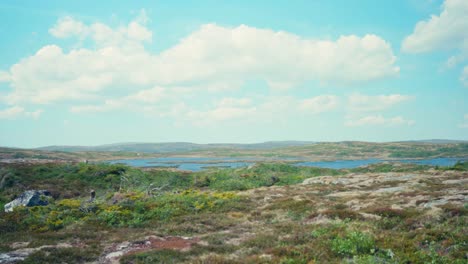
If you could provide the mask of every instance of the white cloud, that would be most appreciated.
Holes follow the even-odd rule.
[[[33,55],[18,62],[2,75],[4,81],[9,81],[12,91],[4,100],[11,105],[24,102],[40,104],[66,100],[83,100],[92,99],[116,87],[126,87],[130,90],[136,91],[156,86],[180,86],[189,84],[192,88],[205,86],[207,90],[216,91],[234,89],[241,86],[247,80],[258,79],[265,80],[273,89],[286,89],[309,80],[317,80],[321,82],[338,82],[345,83],[366,81],[398,75],[399,69],[395,64],[396,59],[388,42],[375,35],[367,35],[360,37],[354,35],[342,36],[335,41],[307,39],[287,32],[256,28],[243,25],[236,27],[224,27],[213,24],[203,25],[174,46],[155,55],[143,47],[152,40],[152,33],[144,24],[148,19],[140,16],[125,26],[113,28],[101,23],[87,24],[70,17],[61,18],[50,30],[51,35],[62,38],[92,39],[96,44],[96,48],[74,48],[67,52],[57,45],[49,45],[42,48]]]
[[[302,110],[306,112],[314,114],[331,111],[332,110],[336,108],[338,104],[338,100],[336,96],[332,95],[320,95],[322,96],[318,96],[311,98],[305,99],[300,102],[299,107]]]
[[[161,53],[159,56],[166,78],[161,80],[168,83],[176,80],[206,80],[221,79],[228,76],[243,79],[254,77],[266,80],[272,88],[286,89],[307,80],[318,80],[324,82],[338,81],[343,82],[364,81],[397,75],[399,68],[394,66],[395,58],[389,44],[378,36],[368,34],[363,37],[352,36],[343,36],[335,41],[305,39],[293,34],[281,31],[277,32],[266,29],[260,29],[243,25],[233,28],[224,27],[213,24],[207,24],[191,34],[174,47]]]
[[[468,49],[466,49],[464,50],[458,54],[450,57],[447,60],[445,64],[445,67],[448,69],[452,68],[462,63],[467,59],[468,59]]]
[[[300,115],[300,116],[315,115],[321,113],[329,112],[335,109],[338,104],[338,98],[333,95],[321,95],[314,97],[305,99],[301,99],[289,96],[272,96],[260,98],[258,102],[254,103],[250,98],[224,98],[215,104],[214,108],[205,111],[189,110],[184,114],[182,113],[189,122],[193,122],[197,125],[202,125],[215,124],[220,121],[241,120],[248,122],[254,122],[256,123],[269,120],[279,121]]]
[[[250,105],[252,102],[253,101],[249,98],[223,98],[216,104],[220,107],[244,107]]]
[[[281,122],[297,116],[304,118],[333,111],[339,108],[340,98],[335,95],[326,94],[304,99],[290,96],[224,97],[216,100],[211,105],[200,108],[184,103],[193,100],[199,100],[190,95],[183,97],[183,93],[173,90],[182,89],[182,87],[164,88],[158,86],[151,89],[143,90],[130,95],[115,99],[109,99],[100,104],[75,106],[70,109],[71,112],[78,113],[88,112],[92,113],[108,111],[131,111],[154,117],[167,117],[177,123],[187,123],[200,126],[218,125],[222,122],[232,121],[248,123],[268,122],[270,120]],[[348,98],[350,104],[358,110],[356,115],[348,115],[345,125],[350,126],[379,125],[389,126],[404,125],[412,125],[414,121],[398,116],[388,118],[379,114],[360,117],[359,113],[370,111],[384,110],[396,104],[410,99],[410,96],[395,94],[393,95],[367,96],[361,95],[354,95]]]
[[[12,81],[11,85],[14,90],[6,97],[8,103],[13,104],[20,102],[45,103],[67,99],[79,99],[92,97],[96,92],[113,83],[115,71],[109,70],[111,61],[97,61],[105,55],[82,49],[72,51],[68,54],[64,54],[60,47],[53,45],[42,47],[34,56],[25,59],[11,67],[10,73]]]
[[[202,107],[191,105],[187,105],[184,101],[199,100],[191,95],[185,95],[173,90],[178,88],[171,89],[156,87],[155,88],[141,91],[131,95],[115,99],[109,99],[99,104],[79,105],[71,107],[70,111],[74,113],[92,113],[110,111],[128,111],[135,112],[154,117],[167,117],[177,122],[183,122],[201,126],[219,124],[219,122],[236,120],[246,122],[253,122],[257,123],[267,120],[285,120],[298,115],[303,116],[314,115],[331,111],[337,108],[338,102],[338,98],[334,95],[322,95],[310,98],[302,99],[289,96],[259,96],[250,98],[246,97],[237,98],[231,97],[225,97],[217,99],[209,106]]]
[[[17,117],[22,114],[24,113],[24,108],[16,106],[15,106],[2,110],[0,110],[0,119],[11,119]]]
[[[116,100],[106,100],[102,103],[104,104],[94,105],[86,105],[72,106],[70,109],[71,112],[78,113],[82,113],[91,112],[89,113],[104,112],[119,109],[123,106],[124,106],[120,101]]]
[[[189,121],[198,125],[205,125],[219,122],[229,120],[239,119],[246,118],[252,116],[258,110],[254,107],[249,107],[247,108],[243,107],[225,106],[221,106],[210,110],[206,111],[191,110],[185,113],[186,117]]]
[[[384,95],[372,96],[357,94],[353,94],[348,97],[348,104],[352,112],[353,111],[360,112],[381,111],[389,108],[395,105],[409,100],[413,98],[412,96],[398,94]]]
[[[146,24],[151,21],[151,20],[147,13],[145,9],[141,9],[138,14],[135,20],[137,22],[144,25],[145,24]]]
[[[38,119],[41,114],[44,111],[40,110],[37,110],[32,112],[28,112],[22,107],[18,106],[14,106],[9,108],[1,110],[0,111],[0,119],[15,119],[23,116],[28,117],[35,119]]]
[[[134,94],[128,96],[123,99],[123,101],[128,102],[137,102],[152,103],[156,103],[163,99],[166,95],[166,91],[164,88],[160,87],[155,87],[151,89],[142,90]]]
[[[378,112],[382,112],[389,109],[398,104],[412,99],[412,96],[398,94],[382,95],[373,96],[358,94],[353,94],[348,97],[348,105],[345,126],[353,127],[369,125],[380,126],[411,125],[415,122],[412,120],[408,120],[400,116],[393,117],[389,118],[385,117],[381,114],[377,114]]]
[[[460,128],[468,128],[468,114],[465,114],[464,117],[464,121],[460,124],[459,125]]]
[[[386,118],[381,115],[370,115],[372,116],[367,116],[357,119],[353,120],[349,120],[345,122],[345,125],[350,127],[365,126],[371,125],[372,126],[388,126],[407,125],[409,126],[414,124],[414,120],[408,120],[400,116],[393,117],[389,118]]]
[[[25,116],[28,117],[30,117],[34,119],[38,119],[43,112],[44,111],[40,109],[32,112],[25,112]]]
[[[94,105],[85,105],[71,106],[70,111],[75,113],[94,112],[103,112],[125,108],[135,108],[139,109],[143,106],[146,105],[146,106],[157,103],[167,96],[164,88],[160,87],[154,87],[154,88],[143,90],[141,90],[136,93],[123,97],[115,99],[109,99],[105,100],[102,104]]]
[[[81,40],[88,38],[94,40],[97,45],[101,47],[116,46],[134,48],[141,48],[140,43],[143,42],[151,42],[152,38],[152,32],[144,26],[149,20],[144,10],[142,10],[138,16],[126,26],[122,26],[116,29],[114,29],[102,23],[94,23],[89,26],[80,21],[68,16],[59,19],[53,27],[49,29],[49,33],[56,38],[77,38]]]
[[[460,77],[460,80],[465,87],[468,87],[468,65],[464,67],[462,73]]]
[[[416,53],[421,52],[427,52],[437,50],[457,49],[466,50],[468,47],[468,1],[464,0],[446,0],[443,5],[443,9],[440,16],[432,15],[430,19],[425,21],[419,21],[416,25],[413,33],[404,39],[402,47],[403,51]]]
[[[10,75],[9,73],[4,71],[0,71],[0,83],[3,82],[10,82],[11,80]]]
[[[67,16],[58,20],[56,24],[51,28],[49,29],[49,33],[55,37],[58,38],[78,37],[83,38],[87,36],[89,30],[87,26],[83,23],[80,21],[78,21],[69,16]]]
[[[411,53],[419,53],[440,50],[455,50],[459,53],[452,56],[446,61],[445,66],[451,68],[466,61],[468,57],[468,1],[464,0],[446,0],[442,6],[442,12],[438,15],[432,15],[430,19],[425,21],[419,21],[416,25],[413,33],[405,38],[402,44],[402,50]],[[466,87],[465,79],[466,74],[464,69],[460,78]]]

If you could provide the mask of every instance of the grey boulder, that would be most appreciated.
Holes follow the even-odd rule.
[[[5,204],[4,208],[5,212],[12,212],[15,207],[22,206],[29,206],[27,207],[36,206],[43,206],[48,205],[48,201],[47,196],[51,196],[50,192],[45,190],[29,190],[24,192],[14,200],[6,204]]]

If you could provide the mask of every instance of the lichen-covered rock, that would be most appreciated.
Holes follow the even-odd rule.
[[[23,248],[17,249],[14,251],[4,253],[0,253],[0,264],[5,264],[16,263],[20,262],[24,260],[30,255],[38,251],[40,251],[44,249],[57,248],[57,249],[64,248],[69,248],[73,247],[73,245],[66,243],[60,243],[56,245],[44,245],[39,247],[33,248]]]
[[[50,197],[51,195],[49,191],[43,190],[30,190],[23,192],[19,197],[9,203],[5,204],[4,208],[5,212],[12,212],[15,207],[22,206],[29,206],[27,207],[36,206],[44,206],[48,204],[48,196]]]

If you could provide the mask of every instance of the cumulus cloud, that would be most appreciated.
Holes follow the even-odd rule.
[[[335,110],[338,104],[338,98],[334,95],[322,95],[311,98],[301,99],[289,96],[274,96],[262,98],[256,105],[250,98],[223,98],[220,102],[216,103],[215,107],[206,111],[198,111],[190,110],[187,115],[188,120],[195,120],[199,124],[205,125],[222,121],[237,119],[241,119],[248,122],[258,122],[262,120],[279,120],[293,116],[302,115],[300,116],[314,115]],[[205,120],[203,123],[196,120]]]
[[[253,101],[249,98],[223,98],[217,103],[219,107],[240,107],[249,106],[252,102]]]
[[[0,71],[0,82],[10,82],[10,77],[9,73],[8,73],[4,71]]]
[[[299,115],[303,116],[314,115],[331,111],[337,108],[338,104],[338,98],[334,95],[324,95],[303,99],[290,96],[262,96],[254,98],[244,97],[224,97],[216,100],[211,104],[201,108],[188,105],[182,101],[192,96],[184,97],[177,95],[167,90],[156,86],[155,88],[138,92],[134,94],[116,99],[109,99],[100,104],[88,105],[79,105],[71,107],[70,111],[76,113],[90,113],[122,110],[136,112],[149,116],[158,117],[169,117],[180,122],[184,122],[202,126],[216,124],[220,122],[239,120],[245,122],[259,122],[262,120],[282,120]]]
[[[464,0],[446,0],[442,6],[442,12],[438,15],[432,15],[430,19],[418,22],[416,25],[413,33],[405,38],[402,44],[402,51],[410,53],[419,53],[440,50],[456,50],[458,54],[451,56],[444,65],[450,68],[462,63],[468,59],[468,1]],[[462,83],[466,72],[463,71],[461,77]]]
[[[305,99],[300,102],[299,107],[302,110],[308,113],[318,114],[317,113],[327,112],[336,108],[338,104],[338,100],[336,96],[332,95],[320,95],[322,96],[318,96],[311,98]]]
[[[65,38],[77,36],[81,38],[83,38],[87,36],[89,30],[87,26],[83,23],[80,21],[78,21],[69,16],[67,16],[58,20],[56,24],[51,28],[49,29],[49,33],[55,37],[58,38]]]
[[[164,82],[171,82],[177,79],[188,81],[193,80],[206,80],[219,79],[225,76],[234,76],[240,79],[256,77],[266,80],[272,88],[286,89],[307,80],[318,80],[323,82],[338,81],[345,82],[364,81],[397,75],[399,69],[394,64],[396,59],[388,42],[375,35],[367,35],[360,37],[352,35],[339,37],[336,41],[305,39],[293,34],[281,31],[277,32],[266,29],[260,29],[243,25],[234,28],[224,27],[213,24],[206,24],[185,38],[177,45],[161,53],[159,57],[163,65],[166,78]]]
[[[400,116],[393,117],[389,118],[385,118],[384,116],[380,115],[369,115],[371,116],[366,116],[358,119],[346,121],[345,125],[350,127],[354,127],[371,125],[376,126],[374,125],[386,126],[407,125],[407,126],[415,124],[413,120],[408,120]]]
[[[415,122],[408,120],[400,116],[388,118],[385,117],[381,114],[377,114],[389,109],[400,103],[413,99],[412,96],[398,94],[382,95],[378,95],[374,96],[358,94],[353,94],[348,96],[347,115],[345,125],[351,127],[355,126],[374,125],[385,125],[389,126],[398,125],[411,125]]]
[[[15,119],[22,116],[29,117],[37,120],[43,111],[42,110],[38,110],[31,112],[26,111],[23,107],[18,106],[15,106],[1,110],[0,111],[0,119]]]
[[[53,27],[49,29],[49,33],[56,38],[77,38],[82,40],[90,37],[99,47],[113,46],[128,47],[132,48],[139,47],[141,42],[151,42],[152,38],[152,32],[144,25],[147,23],[148,19],[144,10],[142,10],[139,16],[125,26],[121,26],[115,29],[114,29],[103,23],[95,23],[87,25],[80,21],[68,16],[59,19]]]
[[[235,97],[226,97],[220,98],[201,108],[184,103],[189,102],[194,96],[172,91],[184,88],[177,87],[170,89],[157,86],[153,88],[140,91],[120,98],[108,99],[99,104],[79,105],[71,107],[70,111],[76,113],[90,113],[121,110],[134,112],[153,117],[168,117],[176,121],[199,126],[217,125],[221,122],[232,122],[257,123],[269,120],[282,121],[287,120],[293,116],[310,117],[340,109],[340,98],[335,95],[326,94],[308,98],[299,98],[285,95],[279,96]],[[348,104],[356,109],[356,115],[348,115],[345,126],[382,125],[387,126],[406,125],[411,125],[415,122],[400,116],[386,118],[381,114],[367,115],[361,116],[365,113],[385,110],[396,104],[411,99],[410,96],[395,94],[391,95],[369,96],[365,95],[353,95],[348,98]]]
[[[24,109],[22,107],[14,106],[9,108],[1,110],[0,111],[0,119],[9,119],[14,118],[20,115],[24,112]]]
[[[354,111],[360,112],[381,111],[387,109],[395,105],[409,100],[413,98],[412,96],[398,94],[384,95],[371,96],[359,94],[353,94],[348,97],[348,103],[351,110]]]
[[[236,120],[251,122],[262,120],[287,120],[292,116],[308,117],[332,111],[338,108],[340,100],[337,96],[326,94],[308,98],[298,98],[281,93],[277,96],[231,97],[219,98],[219,91],[240,90],[246,82],[253,80],[264,80],[271,89],[281,90],[290,89],[297,85],[313,80],[323,83],[333,83],[348,84],[396,76],[399,70],[390,44],[379,36],[369,34],[362,36],[348,35],[332,40],[309,39],[288,32],[257,28],[244,25],[229,27],[207,24],[201,26],[174,45],[158,53],[151,52],[147,47],[152,41],[153,34],[146,24],[150,20],[143,10],[133,21],[115,28],[99,22],[88,24],[70,16],[59,19],[48,32],[58,39],[73,39],[77,42],[72,49],[53,44],[42,47],[34,54],[19,61],[6,71],[0,71],[0,81],[9,83],[12,90],[2,96],[0,100],[12,106],[10,110],[6,109],[4,115],[37,118],[42,114],[41,110],[30,112],[15,106],[29,104],[46,104],[72,100],[74,104],[69,110],[74,113],[90,113],[112,111],[129,111],[157,117],[168,117],[174,120],[205,125]],[[405,100],[404,95],[397,98],[380,98],[392,101],[389,105]],[[362,96],[360,101],[372,101],[373,98]],[[207,98],[215,98],[212,104],[206,104]],[[91,42],[96,45],[82,46]],[[213,92],[215,96],[205,96]],[[202,98],[205,105],[200,104]]]
[[[222,121],[238,119],[244,119],[256,113],[256,107],[248,107],[226,106],[220,106],[206,111],[201,111],[192,109],[185,113],[185,117],[191,122],[197,125],[205,125],[213,123],[217,123]]]
[[[446,0],[442,7],[442,11],[439,16],[433,14],[429,20],[417,22],[413,33],[404,39],[402,47],[403,51],[416,53],[421,52],[426,52],[436,50],[459,49],[468,49],[468,20],[467,16],[468,10],[468,1],[464,0]]]
[[[462,82],[465,87],[468,87],[468,66],[465,66],[463,69],[462,73],[460,77],[460,81]]]
[[[145,46],[152,41],[152,32],[145,24],[148,19],[146,15],[141,15],[123,27],[113,28],[102,23],[86,24],[72,17],[61,18],[50,30],[50,34],[58,38],[75,38],[79,40],[88,39],[96,43],[95,48],[76,48],[66,51],[60,46],[54,44],[42,47],[35,54],[20,61],[0,75],[0,80],[9,82],[12,90],[4,101],[12,105],[23,102],[41,104],[67,100],[86,100],[95,98],[108,90],[118,87],[128,87],[134,91],[156,86],[180,86],[190,84],[197,84],[213,91],[225,90],[240,87],[245,81],[255,79],[266,81],[274,89],[287,89],[309,80],[316,80],[324,83],[331,82],[349,83],[366,81],[395,76],[400,70],[395,64],[396,58],[389,43],[378,36],[369,34],[362,36],[349,35],[340,37],[334,41],[309,39],[291,33],[247,26],[225,27],[213,24],[205,24],[190,34],[175,45],[159,53],[153,53],[147,50]]]
[[[24,114],[27,118],[28,117],[35,119],[38,119],[43,112],[43,110],[42,109],[38,109],[38,110],[30,112],[24,112]]]
[[[105,100],[102,104],[96,105],[84,105],[72,106],[70,109],[71,112],[76,113],[84,113],[89,112],[93,113],[100,112],[104,112],[119,109],[123,107],[124,105],[119,100],[107,99],[109,100]]]
[[[156,87],[149,89],[141,90],[133,94],[119,98],[113,99],[109,99],[105,100],[102,104],[92,105],[83,105],[71,106],[70,111],[75,113],[94,112],[103,112],[120,109],[129,108],[136,108],[138,109],[142,107],[142,105],[149,105],[157,103],[167,96],[164,88],[160,87]]]
[[[459,124],[459,127],[462,128],[468,128],[468,114],[466,114],[465,113],[463,122]]]

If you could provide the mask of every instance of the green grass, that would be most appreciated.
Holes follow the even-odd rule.
[[[180,263],[188,259],[189,254],[180,252],[175,250],[162,249],[164,250],[157,250],[141,253],[131,254],[126,256],[121,259],[120,263],[135,264],[152,263],[156,263],[175,264]]]
[[[231,169],[215,169],[194,173],[186,173],[162,170],[142,170],[120,165],[96,164],[14,165],[2,167],[1,173],[8,176],[8,183],[0,189],[0,202],[7,202],[26,189],[50,189],[56,198],[47,206],[16,209],[13,213],[0,213],[0,251],[11,251],[13,242],[30,242],[29,248],[66,242],[82,246],[71,248],[47,248],[33,254],[23,263],[82,263],[96,261],[106,246],[125,241],[134,241],[148,235],[169,236],[198,236],[203,242],[183,252],[166,249],[134,253],[123,257],[122,263],[305,263],[313,262],[320,263],[464,263],[468,249],[466,227],[468,205],[448,204],[440,207],[440,215],[428,215],[429,209],[404,208],[395,210],[385,199],[378,200],[376,205],[360,210],[350,209],[346,200],[326,196],[326,194],[345,190],[346,186],[324,185],[295,185],[307,178],[325,175],[340,175],[348,173],[389,172],[424,172],[429,166],[380,164],[349,170],[340,170],[298,167],[283,163],[264,163],[249,168]],[[439,168],[436,172],[459,176],[468,170],[467,163],[459,163],[450,167]],[[422,184],[420,192],[436,195],[444,186],[435,181]],[[92,205],[86,202],[90,189],[96,189],[97,199]],[[360,212],[379,216],[378,220],[363,217]],[[311,224],[319,216],[329,220]],[[162,189],[151,192],[152,187]],[[255,189],[269,186],[276,187]]]
[[[77,248],[48,248],[41,250],[34,253],[29,256],[24,261],[20,262],[24,264],[47,263],[87,263],[96,260],[100,253],[100,250],[96,248],[83,248],[85,249]]]

